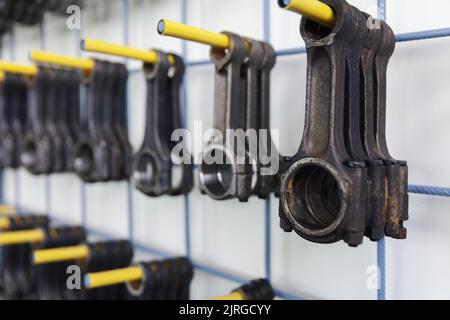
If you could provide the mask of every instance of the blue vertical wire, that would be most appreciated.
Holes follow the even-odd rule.
[[[377,7],[378,5],[378,18],[382,20],[386,21],[387,16],[386,9],[386,0],[377,0],[378,2]]]
[[[52,210],[51,205],[51,199],[52,199],[51,195],[52,191],[51,184],[51,179],[49,175],[44,176],[44,182],[45,204],[45,212],[47,216],[50,216]],[[45,30],[44,21],[41,21],[39,25],[40,48],[40,49],[45,51],[46,47],[46,37]]]
[[[385,242],[384,238],[377,242],[377,263],[379,275],[379,287],[377,291],[377,300],[386,300],[386,268],[385,263],[386,255]],[[378,0],[378,18],[386,21],[386,0]]]
[[[80,178],[80,217],[82,227],[87,227],[87,202],[86,189],[86,185]],[[87,106],[84,104],[86,95],[87,93],[84,87],[80,87],[80,110],[79,114],[81,126],[81,129],[87,119],[86,110]],[[82,57],[82,51],[80,45],[82,39],[82,35],[83,21],[81,15],[80,20],[81,18],[80,25],[80,29],[75,29],[75,39],[76,57]]]
[[[265,278],[270,281],[271,277],[271,196],[269,195],[264,204],[264,251],[265,273]],[[271,38],[271,31],[270,33],[271,26],[270,13],[271,15],[270,6],[271,4],[269,0],[263,0],[263,15],[264,23],[263,21],[264,37],[264,41],[270,42]]]
[[[132,185],[131,178],[128,178],[127,183],[127,200],[128,222],[128,236],[130,241],[133,242],[134,236],[134,209],[133,200]],[[129,0],[123,0],[122,4],[123,8],[123,45],[129,45]],[[129,119],[128,98],[128,87],[126,91],[125,102],[126,107],[125,118],[126,129],[129,130],[128,119]],[[128,61],[125,62],[126,66]]]
[[[20,174],[19,169],[15,169],[14,172],[14,197],[15,197],[14,201],[14,205],[16,209],[16,210],[19,214],[21,211],[21,193]],[[16,36],[14,28],[12,28],[9,33],[9,37],[10,57],[11,61],[15,61],[16,59]]]
[[[135,241],[134,240],[134,208],[132,186],[132,182],[130,177],[127,181],[127,198],[128,220],[128,235],[131,242]],[[129,44],[129,0],[123,0],[124,14],[124,29],[123,33],[124,38],[123,40],[125,45]],[[126,106],[125,119],[126,129],[129,130],[129,116],[128,93],[128,87],[127,87],[125,100]]]
[[[379,287],[377,291],[377,299],[380,300],[385,300],[386,298],[385,287],[386,280],[385,269],[385,240],[384,238],[380,240],[379,240],[377,244],[377,261],[379,276]]]
[[[191,257],[191,247],[190,224],[190,201],[189,194],[184,194],[184,207],[185,229],[185,247],[186,257],[189,258]],[[188,117],[187,98],[187,75],[186,73],[182,89],[182,125],[185,129],[187,126]],[[187,0],[181,0],[181,19],[182,23],[186,24],[188,19],[188,13]],[[182,40],[182,56],[185,62],[187,60],[187,42]]]

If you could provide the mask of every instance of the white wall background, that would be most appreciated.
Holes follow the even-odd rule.
[[[450,97],[449,63],[450,39],[445,38],[398,44],[389,69],[388,90],[388,139],[391,150],[396,158],[409,160],[410,182],[414,184],[449,186],[450,170],[446,160],[450,155],[449,141]],[[294,234],[284,234],[278,226],[278,202],[272,199],[271,221],[272,241],[272,282],[277,288],[308,298],[333,299],[375,299],[378,292],[367,288],[367,267],[376,264],[376,245],[367,239],[359,248],[351,248],[342,243],[330,245],[319,245],[307,242]],[[387,299],[450,299],[450,257],[448,250],[450,243],[450,199],[411,195],[409,232],[407,241],[387,240]],[[264,276],[264,201],[253,199],[246,205],[233,201],[223,203],[213,201],[195,190],[190,196],[192,258],[196,262],[211,265],[250,279]],[[131,227],[134,241],[174,254],[185,255],[184,198],[164,198],[150,199],[133,190],[132,201],[134,210],[133,225],[129,227],[127,183],[110,183],[86,187],[86,226],[119,237],[128,237]],[[4,177],[5,199],[32,211],[47,212],[50,216],[72,223],[82,223],[82,185],[74,175],[56,175],[49,178],[32,176],[23,170],[16,171],[6,170]],[[303,129],[305,89],[305,54],[279,58],[272,77],[272,127],[280,130],[280,152],[291,155],[297,149]],[[263,39],[263,0],[188,0],[188,24],[216,31],[226,30]],[[129,35],[130,45],[141,49],[158,48],[182,54],[182,41],[157,36],[156,25],[161,17],[181,21],[181,0],[129,0],[130,8]],[[42,33],[38,27],[15,27],[15,46],[7,35],[3,39],[2,58],[28,63],[28,50],[42,48],[54,52],[73,56],[77,54],[77,34],[65,27],[65,18],[47,14]],[[387,0],[387,19],[396,33],[450,27],[450,2],[446,0]],[[123,0],[87,0],[83,13],[82,35],[123,44]],[[211,126],[213,101],[213,66],[192,67],[187,73],[188,109],[188,124],[190,128],[196,120],[204,121],[204,127]],[[304,46],[298,31],[299,17],[278,8],[277,1],[271,2],[271,40],[277,50]],[[129,81],[129,113],[130,135],[133,146],[138,149],[144,132],[144,81],[141,73],[133,72]],[[205,298],[226,293],[237,285],[197,270],[193,284],[192,298]],[[208,47],[190,43],[187,47],[187,61],[208,59]],[[350,3],[376,15],[376,0],[354,0]],[[140,66],[135,62],[129,62],[133,69]]]

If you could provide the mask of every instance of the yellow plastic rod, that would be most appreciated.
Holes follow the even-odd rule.
[[[240,293],[239,290],[228,295],[221,297],[212,298],[209,300],[226,300],[231,301],[242,300],[246,300],[245,296]]]
[[[137,266],[133,266],[131,267],[118,269],[114,270],[92,273],[88,273],[84,278],[84,283],[86,288],[91,289],[95,288],[108,286],[127,282],[138,281],[144,278],[144,272],[141,267]]]
[[[0,60],[0,71],[23,75],[28,76],[33,76],[37,75],[38,71],[37,67],[33,65],[24,65],[8,62],[9,61]]]
[[[128,58],[143,61],[147,63],[154,63],[158,62],[159,58],[157,51],[148,51],[132,48],[125,46],[110,43],[92,39],[86,38],[81,41],[81,48],[86,51],[106,54]],[[169,56],[169,61],[172,65],[174,62],[173,57]]]
[[[87,258],[89,255],[89,250],[88,246],[84,245],[76,246],[57,248],[53,249],[37,250],[33,253],[34,264],[38,265],[57,262],[72,260],[83,259]]]
[[[3,82],[5,78],[5,75],[3,71],[0,71],[0,82]]]
[[[16,210],[14,206],[8,205],[4,205],[0,206],[0,215],[14,215],[16,212]],[[0,74],[2,73],[1,71]]]
[[[35,62],[46,64],[50,64],[62,66],[70,68],[79,69],[86,71],[90,71],[94,69],[95,65],[95,61],[90,59],[82,59],[65,56],[51,53],[42,51],[32,50],[30,53],[30,59]]]
[[[45,232],[40,229],[32,229],[34,230],[15,231],[0,233],[0,245],[10,245],[30,243],[35,243],[42,242],[45,238]]]
[[[208,31],[198,28],[186,25],[181,23],[170,21],[166,19],[161,19],[158,24],[157,29],[159,34],[196,42],[205,44],[210,45],[214,47],[225,49],[230,48],[230,41],[229,37],[224,34],[217,33]]]
[[[0,230],[7,230],[10,226],[10,222],[8,218],[0,218]]]
[[[330,28],[334,27],[336,23],[336,18],[334,12],[331,7],[323,3],[318,0],[278,0],[279,6],[285,9],[291,11],[298,13],[315,22],[326,26]]]

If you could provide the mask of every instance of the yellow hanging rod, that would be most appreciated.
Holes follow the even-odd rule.
[[[14,215],[16,212],[16,210],[14,206],[8,205],[1,205],[0,208],[0,215]],[[0,72],[0,76],[2,73],[4,72]]]
[[[10,222],[8,218],[0,218],[0,230],[7,230],[10,226]]]
[[[155,51],[148,51],[132,48],[126,46],[114,44],[88,38],[86,38],[81,41],[81,48],[86,51],[107,54],[131,59],[140,60],[147,63],[156,63],[159,59],[159,54]],[[169,55],[169,63],[174,64],[174,60],[173,56]]]
[[[31,65],[25,65],[14,63],[8,61],[0,60],[0,71],[5,72],[17,74],[19,74],[32,77],[38,74],[38,70],[37,66]]]
[[[220,297],[218,297],[210,299],[211,300],[225,300],[230,301],[243,300],[247,300],[245,296],[240,292],[239,291],[235,291],[228,295]]]
[[[73,260],[84,259],[89,256],[89,247],[86,245],[78,245],[80,246],[75,246],[59,248],[52,249],[38,250],[34,250],[33,256],[34,264],[38,265],[64,261]]]
[[[71,68],[83,70],[89,73],[94,69],[95,65],[95,61],[90,59],[82,59],[65,56],[37,50],[31,50],[30,53],[30,58],[33,62],[45,64],[57,65],[66,67]]]
[[[100,272],[90,273],[86,274],[84,278],[84,284],[86,288],[91,289],[113,285],[123,283],[143,280],[144,276],[144,270],[139,266],[131,266],[131,267],[112,270]]]
[[[31,229],[33,230],[13,231],[0,233],[0,245],[10,245],[30,243],[38,243],[44,241],[46,236],[44,230],[40,229]]]
[[[321,2],[318,0],[278,0],[279,6],[287,10],[295,12],[304,16],[309,19],[326,26],[330,28],[334,27],[336,23],[336,19],[335,14],[332,8],[326,4]]]
[[[143,269],[139,266],[132,266],[130,267],[117,269],[106,271],[90,273],[86,274],[84,278],[84,284],[87,289],[91,289],[108,286],[124,283],[138,281],[142,280],[144,277],[144,273]],[[238,290],[228,295],[221,297],[217,297],[210,300],[247,300],[244,294]]]
[[[158,24],[157,29],[159,34],[196,42],[212,46],[218,48],[226,49],[230,47],[230,40],[228,36],[224,34],[212,32],[180,23],[172,21],[165,19],[161,19]]]
[[[144,270],[139,266],[130,266],[130,267],[111,270],[99,272],[95,272],[86,274],[84,278],[84,285],[87,289],[91,289],[108,286],[131,282],[140,281],[144,278]],[[227,295],[220,297],[216,297],[209,300],[248,300],[244,293],[239,289]]]
[[[211,299],[212,300],[245,300],[266,299],[273,299],[273,294],[274,296],[273,290],[270,284],[267,280],[263,279],[257,279],[259,280],[252,281],[234,290],[228,295]],[[262,298],[265,296],[267,298]]]

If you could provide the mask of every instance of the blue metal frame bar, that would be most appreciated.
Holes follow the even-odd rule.
[[[191,258],[191,243],[190,220],[190,197],[188,193],[183,196],[184,203],[184,207],[185,239],[185,245],[186,257]],[[182,89],[182,125],[185,129],[187,127],[188,115],[187,101],[188,97],[187,82],[186,77],[184,78]],[[187,23],[188,19],[188,7],[187,0],[181,0],[181,17],[182,23]],[[187,46],[186,42],[182,42],[182,56],[184,60],[186,60],[187,54]]]
[[[429,186],[413,185],[409,185],[408,190],[409,193],[427,195],[431,196],[450,197],[450,188],[442,187]]]
[[[134,243],[134,211],[133,192],[133,188],[131,178],[129,178],[126,183],[127,200],[128,222],[128,236],[131,242]],[[130,33],[129,26],[129,19],[130,5],[129,0],[123,0],[122,3],[123,11],[122,9],[123,15],[123,44],[127,46],[129,43],[129,37]],[[128,89],[127,94],[125,98],[126,108],[125,117],[125,121],[127,130],[129,130],[129,125],[128,120],[129,122],[128,95]],[[126,60],[126,65],[129,60]]]
[[[400,34],[396,35],[396,41],[399,42],[415,41],[420,40],[424,40],[445,37],[450,37],[450,28],[444,28],[440,29],[437,29],[422,31],[408,33]]]
[[[264,257],[265,273],[265,277],[269,282],[271,279],[271,200],[270,196],[264,201]],[[263,15],[264,19],[263,23],[264,37],[264,41],[270,42],[271,38],[271,31],[270,8],[270,0],[264,0],[263,7]]]
[[[377,300],[386,300],[386,266],[385,262],[386,258],[386,252],[385,239],[383,238],[377,242],[377,256],[378,278],[379,286],[377,292]],[[378,18],[385,21],[387,20],[386,13],[386,0],[377,0],[378,8]]]
[[[384,238],[377,242],[377,257],[378,275],[378,279],[379,287],[377,291],[377,299],[380,300],[386,300],[386,269],[385,265],[386,255],[385,250],[386,252],[385,246],[386,242]]]

